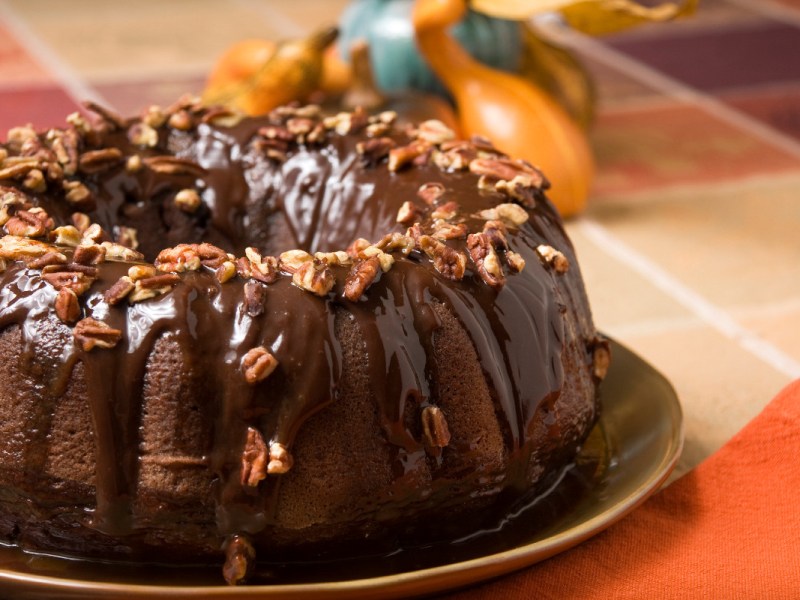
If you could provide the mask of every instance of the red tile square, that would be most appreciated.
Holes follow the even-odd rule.
[[[52,81],[52,76],[36,62],[4,27],[0,24],[0,85],[4,88],[19,84],[39,83]]]
[[[721,99],[743,112],[772,126],[777,130],[800,140],[800,83],[795,85],[772,87],[761,89],[756,89],[723,95]]]
[[[93,86],[107,101],[112,108],[123,115],[130,116],[139,114],[143,108],[154,104],[167,107],[184,94],[188,93],[199,94],[204,89],[206,75],[197,76],[188,76],[165,79],[139,80],[97,84]]]
[[[595,187],[595,196],[615,195],[673,186],[735,180],[757,174],[795,171],[800,172],[800,160],[772,146],[694,106],[662,105],[600,114],[593,131],[593,145],[598,163],[598,174]]]
[[[43,86],[36,88],[30,88],[11,91],[0,91],[0,138],[5,139],[5,134],[9,128],[23,124],[31,123],[36,129],[44,129],[56,126],[63,126],[67,115],[79,109],[78,105],[62,89],[52,86]]]

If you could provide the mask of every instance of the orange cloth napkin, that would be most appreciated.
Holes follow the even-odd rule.
[[[759,415],[717,453],[608,530],[573,549],[530,568],[489,583],[446,596],[447,600],[590,599],[731,599],[748,598],[797,600],[800,596],[800,380],[783,390]]]

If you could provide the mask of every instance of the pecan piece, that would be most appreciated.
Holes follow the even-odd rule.
[[[430,152],[432,148],[431,144],[422,140],[418,140],[404,146],[394,148],[390,150],[389,155],[388,167],[389,171],[395,172],[415,161],[417,159],[424,156]]]
[[[454,224],[440,220],[433,223],[432,237],[441,240],[457,239],[466,237],[468,233],[468,229],[465,223]]]
[[[50,238],[55,244],[73,247],[77,247],[82,242],[82,236],[78,229],[70,225],[59,227],[51,231]]]
[[[254,279],[268,284],[274,282],[278,276],[278,260],[274,257],[270,256],[262,257],[260,252],[255,248],[249,247],[245,249],[245,257],[240,258],[236,263],[237,273],[244,278]]]
[[[242,486],[256,487],[260,481],[266,478],[267,474],[267,466],[269,459],[269,451],[260,431],[252,427],[248,427],[244,449],[241,458],[241,469],[240,482]]]
[[[484,223],[483,232],[486,235],[494,249],[498,251],[502,251],[507,250],[508,246],[507,237],[507,231],[505,226],[500,220],[491,220]]]
[[[343,295],[346,298],[354,302],[358,301],[367,288],[374,282],[380,271],[381,267],[379,259],[375,256],[373,256],[355,263],[348,274],[345,281]]]
[[[190,188],[179,190],[175,197],[174,201],[177,207],[182,211],[191,214],[196,212],[203,203],[197,190]]]
[[[76,247],[73,254],[73,262],[83,265],[95,265],[100,264],[105,261],[106,252],[106,248],[97,244],[91,244],[87,245],[81,245]]]
[[[331,289],[335,283],[335,279],[329,267],[324,263],[316,259],[312,259],[311,261],[303,263],[293,274],[292,279],[292,283],[300,288],[320,296],[325,296]]]
[[[501,220],[509,225],[518,227],[528,221],[529,217],[528,211],[520,205],[511,203],[503,203],[493,208],[480,211],[476,216],[488,220]]]
[[[242,357],[241,366],[246,381],[250,384],[255,384],[264,380],[272,374],[278,365],[277,359],[271,354],[267,348],[260,346],[251,349]]]
[[[46,267],[53,265],[64,265],[68,263],[67,258],[64,254],[55,251],[51,251],[35,259],[28,263],[29,268],[42,270]]]
[[[127,276],[123,276],[108,289],[105,292],[103,296],[106,303],[113,306],[117,304],[127,297],[135,288],[135,285],[131,278]]]
[[[190,131],[194,126],[194,119],[190,112],[184,109],[180,109],[169,116],[168,123],[169,126],[180,131]]]
[[[425,445],[429,447],[438,448],[446,447],[450,443],[451,436],[447,422],[441,409],[435,406],[427,406],[422,410],[421,417]]]
[[[279,257],[279,263],[280,269],[288,273],[292,274],[296,273],[304,264],[314,261],[314,257],[306,251],[297,249],[283,252]]]
[[[185,175],[197,177],[202,177],[207,175],[207,170],[192,160],[169,156],[156,156],[142,159],[143,163],[149,168],[156,173],[168,175]]]
[[[26,210],[20,210],[16,212],[14,216],[9,219],[5,225],[6,230],[9,234],[24,237],[41,237],[46,235],[54,226],[54,220],[41,208],[37,207]]]
[[[159,141],[159,136],[157,130],[152,126],[144,122],[140,122],[134,124],[129,127],[127,134],[129,141],[134,145],[143,148],[153,148],[157,146]]]
[[[293,458],[284,444],[277,442],[271,442],[269,448],[269,462],[267,466],[267,470],[268,474],[283,474],[289,471],[293,465]]]
[[[405,201],[399,209],[396,219],[396,223],[407,224],[415,222],[421,216],[421,212],[417,206],[411,201]]]
[[[134,262],[144,260],[144,255],[137,251],[127,247],[121,244],[109,242],[102,242],[102,246],[106,249],[106,259],[127,262]]]
[[[154,298],[169,292],[180,281],[180,277],[176,274],[172,273],[166,273],[149,277],[139,279],[134,282],[134,288],[128,295],[129,302],[134,303]]]
[[[63,323],[72,323],[78,320],[80,316],[80,306],[77,295],[69,288],[61,288],[56,296],[54,308],[57,316]]]
[[[463,279],[466,271],[467,258],[465,254],[457,251],[441,241],[429,235],[422,235],[419,239],[419,245],[421,250],[432,259],[433,265],[437,272],[449,279],[456,281]]]
[[[231,535],[225,542],[225,562],[222,569],[224,578],[229,585],[239,585],[245,582],[254,569],[256,553],[252,543],[243,535]]]
[[[336,251],[334,252],[316,252],[313,257],[324,262],[330,266],[349,266],[354,262],[348,253],[344,251]]]
[[[548,245],[542,244],[536,247],[537,252],[547,265],[554,269],[556,273],[563,274],[567,272],[570,265],[569,261],[565,255],[559,251]]]
[[[515,252],[511,251],[507,251],[505,256],[508,264],[511,269],[515,272],[520,272],[524,269],[525,265],[525,261],[523,257],[519,254]]]
[[[243,303],[246,314],[252,317],[256,317],[264,312],[266,304],[266,288],[264,284],[259,281],[253,280],[245,282],[243,290],[244,294],[244,301]]]
[[[157,257],[154,264],[159,271],[176,273],[197,270],[202,266],[217,269],[229,258],[225,250],[204,242],[200,244],[179,244],[175,247],[162,250]]]
[[[471,258],[477,269],[479,275],[489,286],[497,290],[501,289],[505,283],[505,278],[499,258],[487,235],[484,232],[479,234],[470,234],[467,238],[467,248]]]
[[[436,182],[430,182],[422,185],[417,191],[417,195],[424,200],[427,204],[432,205],[440,198],[443,196],[446,190],[443,184]]]
[[[94,208],[94,200],[91,192],[84,184],[79,181],[62,181],[62,187],[65,193],[65,198],[68,203],[74,206],[84,209],[90,209]]]
[[[99,173],[110,169],[121,163],[122,159],[122,152],[117,148],[103,148],[105,149],[94,150],[85,152],[79,156],[78,163],[79,168],[83,173],[90,174]]]
[[[80,271],[74,270],[57,270],[59,271],[43,272],[41,278],[58,290],[66,288],[71,290],[77,295],[82,295],[89,289],[94,281],[94,278]],[[42,271],[54,267],[60,269],[66,269],[73,265],[50,265]]]
[[[436,145],[452,140],[456,137],[453,130],[446,126],[442,121],[436,119],[432,119],[420,123],[417,129],[416,134],[417,139]]]
[[[98,348],[109,349],[114,347],[118,344],[122,337],[122,331],[112,328],[105,323],[91,318],[84,318],[78,322],[73,330],[73,335],[75,340],[83,350],[87,352],[96,347]]]
[[[58,250],[53,246],[43,242],[23,237],[11,235],[7,235],[0,238],[0,258],[12,260],[19,260],[28,261],[34,258],[40,257],[50,252],[55,252]]]
[[[453,201],[449,201],[435,208],[435,209],[431,214],[431,218],[445,220],[453,219],[458,214],[459,206],[457,202]]]
[[[393,139],[386,137],[376,137],[360,142],[356,146],[356,152],[360,155],[365,166],[374,166],[390,155],[390,151],[397,145]]]

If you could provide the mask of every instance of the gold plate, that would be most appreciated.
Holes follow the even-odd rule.
[[[322,600],[380,598],[403,598],[455,589],[505,574],[541,561],[578,544],[606,528],[637,507],[665,481],[677,462],[683,443],[682,414],[677,396],[668,381],[652,367],[624,346],[612,341],[612,364],[603,386],[600,419],[578,460],[583,469],[584,483],[578,498],[546,528],[534,528],[509,542],[506,549],[496,543],[480,546],[492,548],[486,554],[427,568],[395,572],[399,563],[390,559],[376,561],[377,573],[367,578],[309,583],[235,587],[193,584],[196,580],[173,572],[169,583],[158,584],[143,571],[120,571],[96,565],[87,571],[83,563],[24,554],[14,549],[0,547],[0,589],[16,598],[102,598],[106,599],[187,598],[207,600],[245,598]],[[525,531],[541,500],[533,507],[520,512],[507,530]],[[551,494],[571,495],[578,477],[573,477],[571,490],[563,491],[568,482],[564,477],[555,485]]]

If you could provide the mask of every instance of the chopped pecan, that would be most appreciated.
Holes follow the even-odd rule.
[[[266,288],[264,284],[257,280],[250,280],[244,283],[243,292],[244,299],[243,306],[246,314],[251,317],[256,317],[264,312],[266,305]]]
[[[237,273],[237,267],[235,263],[231,260],[227,260],[222,263],[214,272],[215,276],[220,283],[225,283],[233,278]]]
[[[450,171],[467,170],[471,161],[478,157],[478,153],[474,146],[468,142],[464,141],[459,141],[455,142],[449,142],[441,145],[439,149],[432,154],[432,159],[435,165],[444,171]]]
[[[155,173],[169,175],[184,175],[196,177],[202,177],[207,175],[207,170],[192,160],[171,156],[156,156],[154,157],[147,157],[142,159],[143,163]]]
[[[197,190],[191,188],[187,188],[179,191],[175,196],[174,201],[177,207],[182,211],[188,213],[195,213],[203,203]]]
[[[489,220],[484,224],[483,233],[486,235],[494,249],[498,251],[502,251],[507,250],[508,246],[507,237],[507,231],[505,226],[500,220]]]
[[[357,258],[362,251],[371,245],[370,241],[363,238],[358,238],[353,241],[347,249],[347,254],[353,258]]]
[[[528,211],[520,205],[512,203],[502,203],[493,208],[480,211],[476,216],[488,220],[494,220],[499,219],[507,224],[518,227],[528,221],[529,217]]]
[[[50,239],[54,244],[58,244],[62,246],[72,246],[73,248],[81,243],[81,233],[76,228],[71,225],[65,225],[62,227],[57,227],[52,231],[50,233]]]
[[[109,349],[114,347],[118,344],[122,337],[122,331],[112,328],[104,322],[96,320],[92,318],[84,318],[78,322],[73,330],[73,335],[75,340],[83,350],[87,352],[96,347],[98,348]]]
[[[362,158],[363,163],[368,166],[374,166],[390,155],[390,151],[397,145],[393,139],[386,137],[376,137],[358,143],[356,146],[356,151]]]
[[[70,205],[85,209],[90,209],[94,208],[94,200],[91,192],[84,184],[79,181],[66,180],[61,183],[65,193],[65,198]]]
[[[120,244],[111,242],[102,242],[102,246],[106,249],[106,259],[127,262],[134,262],[144,260],[144,255],[137,251]]]
[[[611,359],[610,346],[607,340],[598,338],[593,341],[591,346],[592,354],[592,374],[596,380],[601,381],[605,379],[610,365]]]
[[[525,265],[525,261],[523,257],[519,254],[515,252],[511,251],[507,251],[505,257],[508,264],[511,269],[516,272],[520,272],[524,269]]]
[[[5,225],[6,230],[9,234],[24,237],[41,237],[46,235],[54,226],[54,221],[40,206],[26,210],[18,210],[13,217],[10,218]]]
[[[92,101],[87,101],[83,103],[85,108],[99,116],[112,129],[125,129],[127,125],[127,121],[116,113]]]
[[[427,406],[422,410],[421,417],[425,445],[429,447],[440,448],[446,447],[449,443],[451,438],[451,434],[445,417],[440,408],[435,406]]]
[[[466,270],[467,258],[465,254],[457,251],[441,241],[429,235],[422,235],[419,239],[420,249],[428,255],[432,260],[435,269],[445,277],[452,280],[457,281],[463,279]]]
[[[383,272],[388,272],[394,264],[394,257],[390,254],[384,251],[377,245],[371,245],[362,251],[359,255],[362,258],[376,257],[379,261],[381,268]]]
[[[127,173],[133,174],[139,172],[143,166],[143,162],[141,156],[137,154],[133,154],[126,159],[125,169]]]
[[[43,193],[47,188],[45,178],[43,172],[39,169],[31,169],[26,175],[23,180],[23,187],[36,193]]]
[[[431,144],[422,140],[416,140],[407,145],[390,149],[389,156],[388,167],[389,171],[395,172],[412,163],[416,159],[425,155],[430,152],[432,148]]]
[[[537,252],[547,265],[551,267],[559,274],[563,274],[567,272],[570,265],[569,261],[565,255],[559,251],[548,245],[542,244],[536,247]]]
[[[256,554],[254,547],[247,537],[240,534],[229,536],[224,545],[225,555],[225,560],[222,571],[225,581],[230,585],[239,585],[245,582],[254,569]]]
[[[267,470],[268,474],[283,474],[289,471],[293,465],[293,459],[286,446],[278,442],[271,442],[269,448],[269,462],[267,466]]]
[[[66,265],[68,262],[67,258],[64,254],[55,251],[51,251],[29,262],[27,266],[32,269],[42,270],[46,267],[53,265]]]
[[[78,264],[87,265],[95,265],[100,264],[105,261],[106,252],[106,248],[97,244],[92,244],[90,245],[81,245],[76,247],[73,254],[73,261]]]
[[[262,257],[261,253],[254,247],[249,247],[245,249],[245,257],[240,258],[236,263],[237,271],[240,276],[244,278],[251,278],[268,284],[274,282],[278,276],[278,270],[279,264],[277,258],[270,256]]]
[[[324,262],[330,266],[350,266],[353,262],[351,257],[346,251],[337,251],[333,252],[316,252],[313,257]]]
[[[117,148],[110,147],[97,150],[93,150],[82,153],[79,157],[78,164],[80,171],[89,174],[99,173],[110,169],[116,166],[122,162],[122,152]]]
[[[180,277],[173,273],[166,273],[136,280],[134,283],[134,288],[128,295],[129,302],[134,303],[143,301],[154,298],[169,292],[180,281]]]
[[[123,276],[108,289],[105,291],[103,296],[106,303],[113,306],[117,304],[127,297],[135,288],[135,284],[129,276]]]
[[[35,129],[30,125],[15,127],[8,130],[6,138],[7,147],[15,153],[19,153],[22,149],[24,144],[29,140],[37,138],[38,135]]]
[[[156,276],[158,274],[158,270],[152,265],[146,264],[145,264],[131,266],[128,270],[128,277],[134,282],[143,279]]]
[[[106,238],[106,234],[99,224],[96,223],[91,225],[82,233],[81,244],[93,244],[100,243]]]
[[[69,288],[61,288],[56,296],[55,305],[55,311],[58,318],[65,323],[73,323],[79,319],[81,311],[77,295]]]
[[[415,248],[416,244],[415,240],[409,236],[395,232],[386,235],[378,242],[374,246],[386,252],[389,252],[399,250],[405,257]],[[365,250],[369,245],[361,250]]]
[[[320,296],[325,296],[331,289],[335,283],[335,279],[329,267],[324,263],[316,259],[312,259],[312,261],[305,262],[293,273],[292,280],[293,284],[305,290]]]
[[[44,269],[41,278],[58,290],[66,288],[70,289],[77,295],[82,295],[89,289],[94,281],[94,278],[78,270],[60,270],[52,272],[45,272],[45,269],[56,267],[61,269],[65,269],[70,265],[50,265]]]
[[[169,116],[168,125],[173,128],[182,131],[190,131],[194,126],[194,118],[190,112],[184,109],[180,109]]]
[[[141,118],[142,122],[152,128],[159,128],[166,122],[167,116],[159,105],[150,105],[144,112]]]
[[[73,212],[70,217],[70,219],[73,225],[81,235],[92,225],[91,221],[89,216],[84,213],[78,212]]]
[[[306,251],[296,249],[283,252],[279,257],[279,263],[280,269],[288,273],[293,274],[296,272],[305,264],[313,261],[314,257]]]
[[[277,359],[271,354],[267,348],[260,346],[251,349],[242,357],[241,366],[246,381],[250,384],[255,384],[264,380],[274,372],[278,365]]]
[[[483,232],[478,234],[470,234],[467,238],[467,248],[471,258],[477,269],[479,275],[489,286],[497,290],[501,289],[505,283],[505,278],[499,258],[487,235]]]
[[[118,225],[114,229],[116,243],[130,249],[136,250],[138,247],[138,233],[137,229],[130,227]]]
[[[225,251],[211,244],[204,242],[200,244],[179,244],[175,247],[162,250],[156,258],[155,265],[160,271],[177,273],[187,271],[198,270],[202,265],[215,270],[230,258]]]
[[[420,209],[411,201],[406,201],[401,205],[396,218],[396,222],[403,224],[409,224],[415,222],[421,215]]]
[[[209,123],[215,126],[230,128],[236,126],[244,118],[244,114],[233,109],[221,106],[210,107],[200,120],[203,123]]]
[[[6,159],[3,164],[3,168],[0,168],[0,180],[11,179],[17,179],[25,176],[31,171],[38,168],[39,164],[38,159],[30,158],[23,161],[14,162],[14,164],[9,164],[11,159]]]
[[[417,139],[436,145],[452,140],[456,137],[453,130],[448,127],[440,120],[432,119],[420,123],[417,129],[416,134]]]
[[[447,220],[452,219],[457,216],[459,208],[458,202],[453,201],[449,201],[439,206],[437,206],[431,214],[431,219],[436,219]]]
[[[433,229],[431,233],[432,237],[441,240],[457,239],[466,237],[468,230],[467,225],[463,223],[454,224],[444,221],[438,220],[433,223]]]
[[[159,139],[158,131],[152,126],[144,122],[139,122],[130,126],[127,133],[128,140],[134,145],[143,148],[154,148],[158,145]]]
[[[20,260],[28,262],[32,259],[43,256],[49,252],[57,252],[57,248],[49,244],[28,238],[11,235],[7,235],[0,238],[0,258],[11,260]]]
[[[260,481],[266,478],[267,474],[267,466],[269,459],[269,451],[261,433],[256,429],[248,426],[245,444],[241,459],[241,470],[240,481],[242,486],[256,487]]]
[[[380,271],[381,267],[378,257],[374,256],[359,261],[355,263],[346,277],[343,292],[344,297],[354,302],[359,300],[368,287],[374,282]]]
[[[353,112],[341,112],[334,116],[325,118],[322,124],[328,129],[334,129],[340,135],[345,135],[356,132],[368,125],[368,115],[361,107],[357,107]]]
[[[443,184],[436,182],[430,182],[422,185],[418,190],[417,195],[424,200],[427,204],[432,205],[445,194],[445,188]]]

